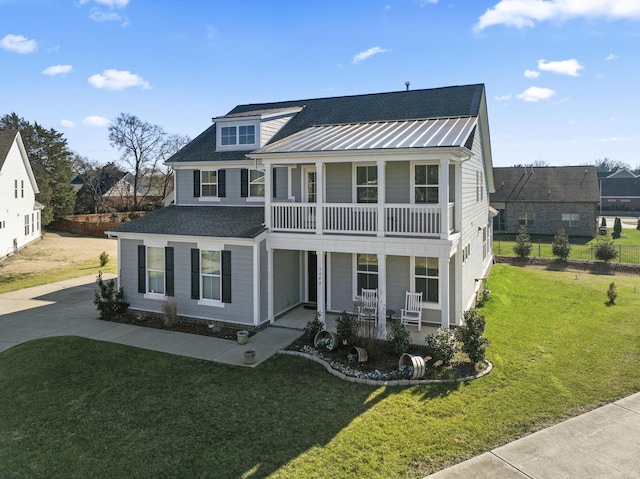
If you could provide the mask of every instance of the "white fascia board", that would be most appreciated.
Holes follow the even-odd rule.
[[[223,243],[227,245],[247,246],[251,246],[261,237],[249,238],[219,237],[193,236],[187,235],[164,235],[140,233],[122,232],[118,232],[106,231],[109,238],[117,238],[120,240],[134,240],[147,241],[151,240],[164,242],[189,243],[209,242],[214,243]]]
[[[225,116],[215,117],[212,119],[214,123],[235,123],[256,121],[260,121],[263,117],[260,115],[251,115],[243,116],[240,114],[232,116]]]
[[[256,159],[245,159],[241,160],[233,160],[224,162],[214,161],[185,162],[177,164],[172,164],[174,170],[184,170],[197,168],[202,169],[210,168],[211,169],[227,169],[249,167],[253,167],[256,163]]]

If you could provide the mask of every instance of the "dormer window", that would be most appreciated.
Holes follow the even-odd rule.
[[[220,145],[223,146],[250,145],[256,145],[256,136],[255,125],[243,125],[239,126],[220,126]]]

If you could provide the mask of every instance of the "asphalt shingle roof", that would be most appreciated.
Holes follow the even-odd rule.
[[[598,203],[600,199],[596,171],[594,166],[569,166],[567,167],[539,167],[535,168],[511,167],[497,167],[493,169],[495,192],[490,194],[490,202],[506,202],[510,201],[529,202],[589,202]]]
[[[640,177],[630,178],[617,178],[605,178],[601,179],[602,196],[607,197],[640,197]]]
[[[176,206],[172,205],[149,213],[135,220],[115,227],[109,231],[115,234],[124,233],[178,235],[217,237],[252,238],[266,230],[264,226],[264,207],[200,206]]]
[[[17,134],[17,130],[0,130],[0,171],[3,166],[8,154]]]
[[[303,108],[270,139],[268,145],[312,126],[353,123],[417,119],[478,116],[484,94],[484,84],[453,86],[440,88],[338,97],[239,105],[230,111],[226,116],[239,116],[252,113],[293,108]],[[206,161],[225,161],[245,159],[246,151],[215,152],[216,142],[215,125],[212,125],[189,144],[168,160],[172,163]]]

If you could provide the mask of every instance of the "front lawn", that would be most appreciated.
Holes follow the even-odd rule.
[[[71,477],[136,478],[188,477],[211,478],[417,478],[488,450],[536,430],[640,390],[640,279],[636,276],[602,276],[495,265],[489,280],[492,297],[480,311],[487,317],[488,357],[495,370],[485,378],[464,384],[393,388],[362,386],[338,380],[313,362],[279,355],[254,369],[228,366],[78,338],[51,338],[23,344],[0,354],[0,477],[67,478]],[[606,291],[612,280],[619,291],[616,305],[608,306]]]

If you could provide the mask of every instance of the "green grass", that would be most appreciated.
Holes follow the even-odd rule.
[[[116,273],[117,267],[117,261],[110,260],[105,266],[101,267],[98,259],[93,259],[81,263],[77,263],[67,267],[53,270],[43,273],[6,274],[6,273],[0,274],[0,294],[17,290],[46,284],[57,281],[90,275],[97,275],[99,271],[106,273]]]
[[[338,380],[313,363],[297,358],[278,356],[254,369],[228,366],[78,338],[50,338],[19,345],[0,354],[0,477],[65,478],[77,477],[150,478],[177,477],[220,478],[417,478],[488,450],[526,434],[640,390],[640,278],[633,276],[604,276],[546,271],[496,264],[488,282],[493,295],[481,310],[487,319],[488,358],[495,366],[490,375],[470,383],[402,388],[368,387]],[[610,281],[617,283],[618,303],[608,307],[606,292]]]

